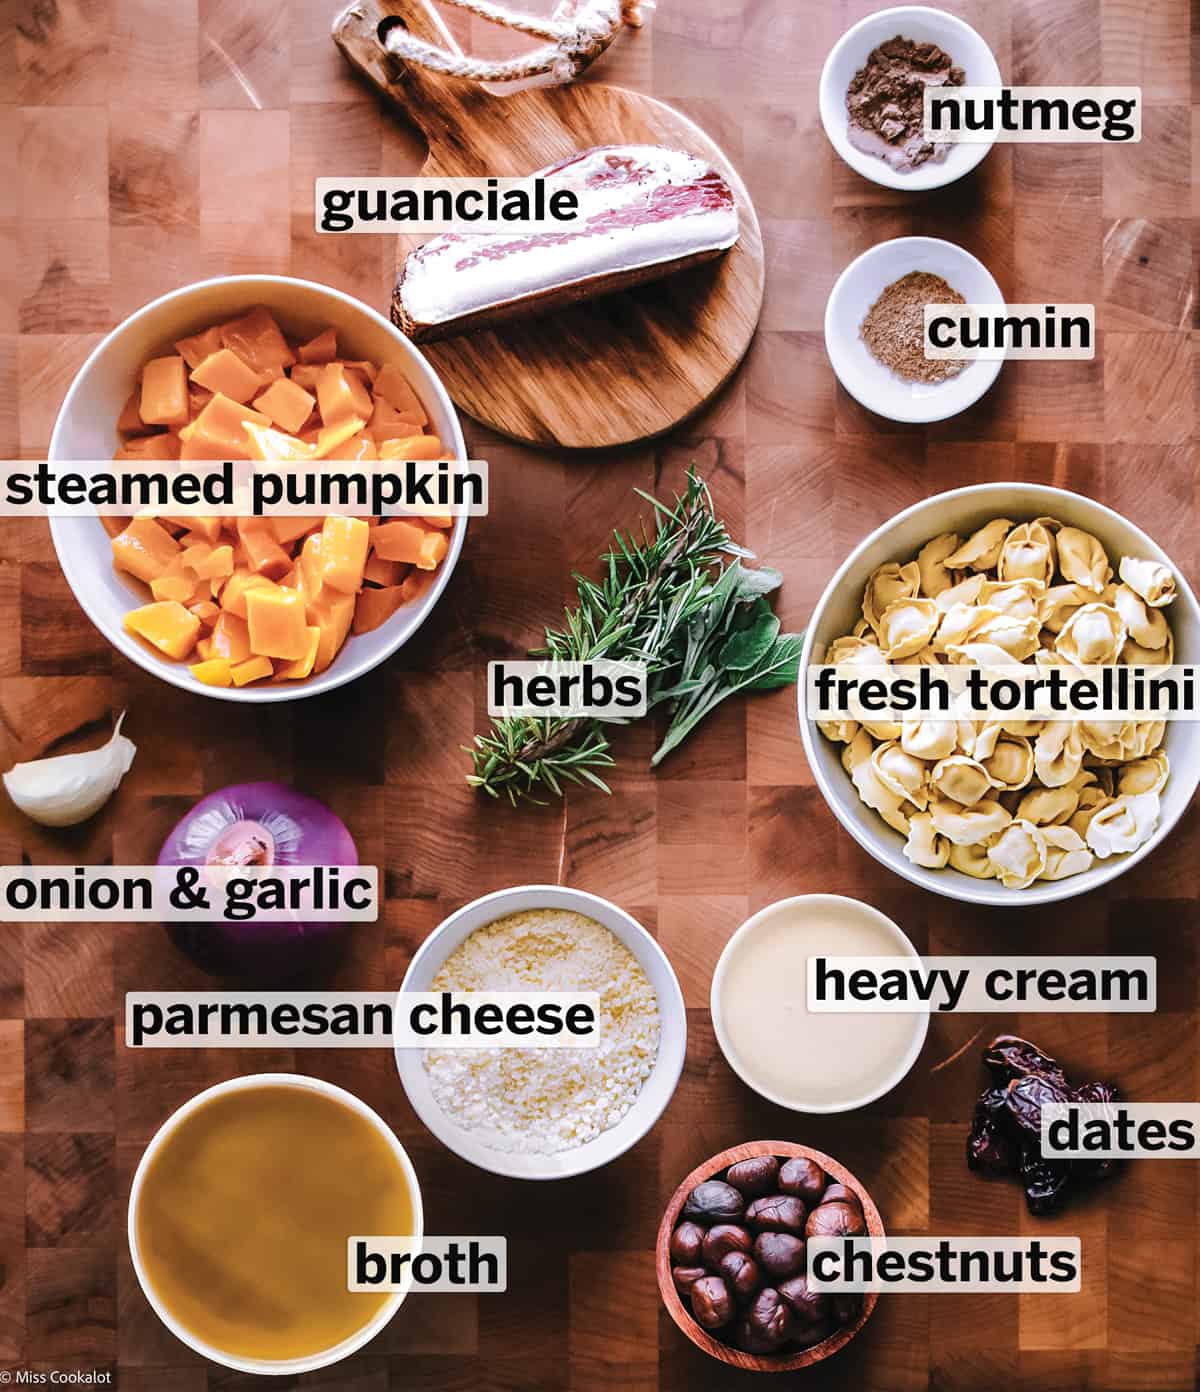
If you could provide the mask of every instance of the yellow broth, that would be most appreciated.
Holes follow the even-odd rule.
[[[162,1305],[188,1332],[220,1352],[249,1359],[284,1360],[325,1352],[360,1329],[380,1310],[388,1295],[347,1291],[347,1238],[355,1234],[411,1235],[414,1211],[409,1187],[389,1142],[368,1119],[337,1100],[306,1087],[267,1085],[219,1094],[182,1121],[165,1140],[145,1173],[136,1215],[136,1234],[145,1276]]]

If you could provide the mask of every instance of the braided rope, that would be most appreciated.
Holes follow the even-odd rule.
[[[542,19],[510,10],[492,0],[442,0],[497,25],[551,41],[520,56],[504,60],[485,60],[420,41],[399,24],[388,29],[383,42],[388,51],[403,61],[444,74],[478,82],[501,82],[549,74],[560,83],[570,82],[606,50],[624,25],[640,27],[641,17],[637,0],[565,0],[556,13],[565,17]]]

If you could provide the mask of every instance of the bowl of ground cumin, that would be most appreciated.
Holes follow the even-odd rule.
[[[983,161],[993,141],[974,143],[931,142],[924,137],[923,100],[925,87],[1000,87],[1003,79],[989,44],[974,28],[953,14],[926,6],[900,6],[873,13],[849,29],[829,52],[819,83],[819,109],[826,132],[837,154],[857,173],[878,184],[898,189],[925,190],[941,187],[962,177]]]
[[[926,237],[904,237],[880,243],[852,261],[836,281],[825,310],[826,350],[841,385],[864,407],[887,419],[908,423],[924,423],[950,418],[974,404],[993,384],[1002,366],[1001,360],[949,360],[925,358],[925,305],[1004,305],[1004,297],[990,272],[975,256],[950,241]]]

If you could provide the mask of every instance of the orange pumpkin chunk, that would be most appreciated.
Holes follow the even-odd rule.
[[[396,410],[399,415],[408,417],[415,422],[415,429],[412,433],[418,433],[428,422],[427,416],[415,392],[396,364],[388,363],[381,368],[375,380],[373,389],[376,399],[381,398]]]
[[[370,542],[370,529],[366,521],[360,518],[331,515],[326,518],[321,532],[321,575],[324,583],[343,593],[355,594],[361,586]]]
[[[241,404],[246,403],[262,386],[262,377],[229,348],[222,348],[202,362],[191,374],[191,381],[215,393],[220,393]]]
[[[200,621],[177,601],[163,601],[149,604],[130,611],[125,615],[124,624],[126,630],[144,639],[169,657],[178,660],[187,657],[194,648],[200,633]]]
[[[233,685],[240,687],[273,674],[273,665],[270,659],[264,656],[254,656],[230,668]]]
[[[336,329],[328,327],[312,339],[300,346],[297,351],[300,362],[306,364],[326,364],[337,357]]]
[[[269,590],[265,588],[252,589],[246,592],[247,619],[252,651],[257,654],[294,661],[305,655],[308,645],[305,601],[298,591],[278,587]]]
[[[297,361],[272,314],[264,306],[257,306],[241,317],[220,326],[221,343],[236,353],[255,371],[275,377]]]
[[[142,421],[148,425],[154,424],[180,426],[188,422],[188,407],[186,365],[182,356],[172,355],[151,360],[143,367],[139,411]]]
[[[135,517],[112,541],[113,564],[118,569],[126,572],[147,584],[168,571],[180,553],[179,545],[171,535],[153,519]]]
[[[220,326],[214,325],[200,333],[177,341],[174,345],[176,352],[182,356],[190,369],[195,369],[208,357],[215,353],[222,347]]]
[[[357,597],[352,630],[356,635],[372,631],[388,620],[404,602],[403,591],[399,585],[376,589],[364,589]]]
[[[364,423],[372,415],[372,403],[370,394],[360,378],[340,363],[330,363],[323,368],[316,384],[317,398],[323,424],[330,427],[350,418],[360,418]]]
[[[283,430],[294,434],[304,425],[316,405],[316,399],[294,381],[287,378],[279,378],[255,399],[254,406]]]

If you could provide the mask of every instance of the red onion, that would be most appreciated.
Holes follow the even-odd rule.
[[[278,782],[258,782],[228,786],[201,799],[171,831],[158,854],[158,864],[167,866],[242,865],[358,865],[357,849],[347,827],[325,804]],[[207,969],[241,975],[291,977],[310,969],[341,937],[347,925],[334,922],[288,922],[240,922],[180,923],[169,925],[170,936],[182,950]]]

